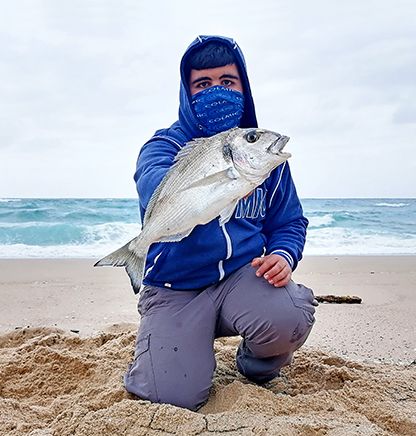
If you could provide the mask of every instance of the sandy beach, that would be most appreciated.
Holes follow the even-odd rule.
[[[284,370],[283,376],[263,387],[254,386],[236,372],[234,357],[239,338],[217,339],[215,346],[218,364],[211,396],[207,404],[196,413],[168,405],[157,405],[135,399],[123,390],[122,376],[132,355],[135,334],[139,320],[135,298],[123,268],[93,268],[94,259],[38,259],[0,260],[0,434],[62,435],[129,434],[279,434],[343,435],[348,434],[416,434],[416,256],[325,256],[304,258],[294,275],[294,280],[312,288],[316,295],[356,295],[364,299],[361,305],[319,304],[315,326],[306,344],[297,354],[292,366]]]

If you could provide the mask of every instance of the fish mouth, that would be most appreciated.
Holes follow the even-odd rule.
[[[291,137],[281,135],[268,147],[267,151],[274,154],[278,155],[280,157],[287,159],[291,157],[291,153],[284,152],[282,151],[285,146],[289,140],[290,138]]]

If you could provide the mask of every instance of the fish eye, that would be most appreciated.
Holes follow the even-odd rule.
[[[256,142],[258,140],[259,136],[255,130],[248,132],[245,137],[245,139],[248,141],[246,142],[252,143]]]

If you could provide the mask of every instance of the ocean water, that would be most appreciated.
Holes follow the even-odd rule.
[[[57,258],[80,257],[97,258],[109,253],[137,235],[140,230],[138,200],[134,199],[0,199],[0,258]],[[416,255],[416,199],[304,199],[302,202],[305,214],[310,222],[305,250],[305,255]]]

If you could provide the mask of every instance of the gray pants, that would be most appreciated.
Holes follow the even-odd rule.
[[[266,382],[279,375],[280,368],[291,363],[293,352],[304,343],[313,326],[316,301],[311,290],[292,281],[286,287],[276,288],[262,278],[256,277],[254,267],[247,265],[218,284],[199,291],[179,291],[147,286],[143,290],[138,303],[141,320],[137,336],[134,362],[130,364],[124,380],[127,391],[152,402],[168,403],[195,410],[207,400],[216,364],[213,349],[214,338],[239,335],[243,337],[237,352],[237,366],[239,371],[249,379],[260,384]]]

